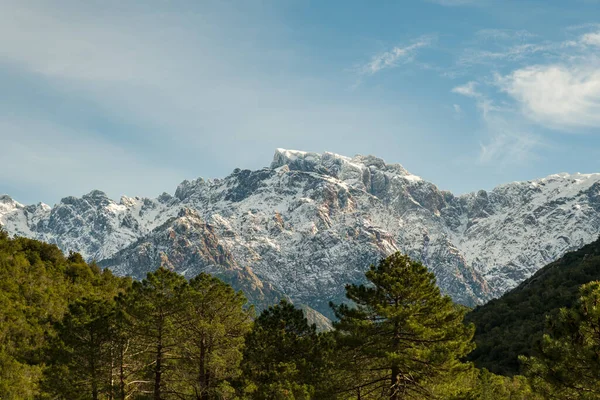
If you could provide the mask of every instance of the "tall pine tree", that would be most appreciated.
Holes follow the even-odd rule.
[[[249,385],[249,398],[259,400],[277,399],[287,400],[325,399],[325,375],[328,365],[330,342],[325,334],[317,333],[315,324],[309,325],[302,311],[283,299],[279,304],[265,309],[256,320],[252,332],[247,336],[244,358],[244,375]]]
[[[219,279],[204,272],[191,280],[183,293],[183,313],[178,324],[178,348],[181,359],[178,368],[181,379],[181,385],[178,393],[179,397],[197,400],[230,399],[235,395],[231,382],[239,377],[244,338],[251,328],[253,308],[245,309],[246,299],[241,292],[237,292]]]
[[[137,363],[134,383],[139,386],[140,393],[150,394],[153,400],[162,400],[174,391],[178,384],[175,367],[178,361],[177,347],[179,343],[178,331],[184,306],[182,295],[185,291],[186,281],[181,275],[161,267],[153,273],[149,273],[146,279],[140,282],[134,282],[130,291],[119,299],[120,307],[123,316],[126,320],[125,326],[126,334],[130,337]]]
[[[113,303],[109,301],[85,298],[69,304],[69,310],[56,328],[57,337],[50,349],[51,364],[46,373],[45,388],[61,397],[73,399],[90,399],[113,398],[112,371],[111,352],[113,337],[111,329],[111,321],[114,315]]]
[[[360,399],[387,399],[396,400],[417,396],[426,398],[430,396],[428,385],[438,380],[468,368],[458,360],[473,348],[471,341],[474,327],[463,324],[464,310],[453,303],[450,298],[441,294],[434,277],[421,263],[412,260],[407,256],[396,253],[384,259],[376,266],[372,266],[366,275],[370,285],[350,285],[346,287],[347,297],[353,304],[331,305],[339,321],[334,324],[338,332],[338,340],[341,350],[345,356],[341,368],[346,377],[339,390]]]

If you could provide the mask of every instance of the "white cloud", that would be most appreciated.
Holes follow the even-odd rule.
[[[506,76],[498,77],[496,82],[500,89],[508,94],[517,101],[523,114],[528,118],[542,125],[557,128],[566,129],[588,127],[600,128],[600,66],[591,64],[567,66],[563,65],[538,65],[519,69]]]
[[[455,113],[460,114],[462,113],[462,109],[460,105],[456,104],[453,104],[453,108],[455,112]]]
[[[395,47],[389,51],[377,55],[372,58],[372,60],[360,69],[363,74],[374,74],[382,70],[395,67],[404,62],[409,62],[413,60],[415,54],[418,49],[430,46],[432,42],[432,37],[421,37],[412,44],[404,47]]]
[[[592,47],[600,46],[600,32],[597,25],[577,27],[588,31],[561,41],[535,40],[536,36],[526,31],[489,29],[478,31],[475,42],[482,47],[466,49],[457,59],[456,66],[461,73],[473,66],[488,66],[497,72],[491,77],[483,75],[462,85],[453,88],[451,92],[472,98],[480,112],[483,125],[483,132],[487,138],[481,145],[478,161],[483,164],[517,165],[536,158],[537,149],[546,146],[547,138],[539,134],[539,127],[572,131],[600,127],[600,58]]]
[[[588,33],[583,35],[581,39],[584,44],[596,46],[600,46],[600,32],[594,32],[592,33]]]
[[[493,78],[479,77],[477,83],[473,81],[454,88],[452,92],[473,98],[481,111],[484,120],[502,114],[506,120],[517,119],[519,114],[543,127],[571,131],[580,129],[600,127],[600,58],[591,51],[590,46],[600,45],[600,32],[594,30],[567,40],[511,44],[507,46],[501,45],[498,50],[472,49],[464,53],[458,61],[458,65],[493,64],[495,69],[508,71],[503,73],[496,72]],[[510,144],[520,148],[525,148],[534,142],[502,133],[493,135],[496,139],[482,151],[487,154],[496,154]],[[507,40],[511,43],[517,38],[534,37],[526,33],[517,33],[501,30],[482,30],[479,37]],[[508,101],[502,101],[497,95],[508,94]],[[517,131],[524,130],[518,125]],[[500,103],[502,109],[497,108]]]
[[[465,96],[475,98],[479,97],[482,95],[476,90],[477,84],[478,86],[477,82],[471,81],[463,85],[459,86],[458,86],[452,89],[452,92],[455,93]]]
[[[480,150],[477,161],[481,164],[492,164],[503,167],[520,165],[532,159],[536,158],[535,151],[542,143],[540,137],[529,133],[523,127],[521,121],[514,117],[514,112],[510,107],[497,105],[491,98],[477,90],[479,84],[473,80],[463,85],[453,88],[452,92],[474,99],[478,110],[480,111],[485,134],[488,141],[480,144]],[[461,110],[459,105],[457,111]]]

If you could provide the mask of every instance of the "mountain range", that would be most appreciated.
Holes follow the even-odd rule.
[[[183,181],[172,195],[164,193],[156,198],[122,196],[118,203],[97,189],[81,197],[66,197],[53,207],[43,204],[23,205],[6,195],[0,197],[0,225],[11,234],[33,238],[56,244],[64,251],[75,251],[120,275],[142,278],[150,271],[164,265],[190,278],[202,271],[213,273],[244,292],[257,305],[264,306],[283,296],[331,317],[328,303],[344,301],[344,284],[364,281],[364,273],[370,264],[395,251],[403,252],[427,265],[435,274],[442,290],[459,302],[471,306],[484,303],[516,286],[545,265],[597,238],[600,232],[600,174],[558,174],[532,181],[508,183],[491,190],[457,196],[409,172],[399,164],[388,164],[376,157],[358,155],[352,158],[330,153],[316,153],[278,149],[270,166],[255,171],[236,169],[224,179]]]

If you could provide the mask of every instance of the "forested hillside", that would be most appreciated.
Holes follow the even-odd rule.
[[[560,259],[546,266],[514,289],[503,296],[475,309],[467,315],[466,320],[475,324],[476,329],[474,339],[477,345],[476,349],[469,355],[469,359],[475,362],[476,366],[501,374],[512,375],[520,373],[519,355],[535,355],[543,334],[548,331],[546,323],[547,316],[556,317],[562,307],[572,307],[578,299],[578,290],[581,285],[596,280],[600,280],[600,239],[576,251],[567,253]]]
[[[465,309],[441,294],[433,274],[422,264],[397,253],[370,267],[366,275],[369,285],[347,285],[346,292],[353,305],[332,305],[338,319],[332,331],[318,333],[315,325],[309,324],[301,309],[285,301],[272,305],[257,316],[245,297],[217,278],[206,274],[187,280],[177,273],[161,268],[140,281],[118,278],[92,264],[86,264],[78,254],[64,256],[55,246],[28,239],[12,238],[0,232],[0,399],[154,399],[239,400],[378,399],[536,399],[524,377],[506,378],[475,368],[461,359],[472,349],[473,326],[463,324]]]
[[[115,296],[131,286],[131,279],[114,277],[109,270],[101,271],[95,264],[86,264],[80,255],[72,254],[66,258],[56,246],[25,238],[10,239],[7,234],[0,230],[0,399],[29,399],[39,392],[39,384],[42,379],[47,358],[46,350],[57,338],[57,327],[67,312],[79,299],[86,297],[101,302],[109,301]]]

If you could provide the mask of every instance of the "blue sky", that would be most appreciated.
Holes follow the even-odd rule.
[[[560,172],[600,172],[600,0],[543,1],[475,0],[340,1],[277,0],[247,1],[24,1],[0,0],[0,190],[23,203],[56,203],[62,197],[101,189],[117,200],[122,194],[155,196],[164,191],[172,193],[182,179],[224,177],[237,167],[254,169],[269,165],[276,147],[349,155],[370,154],[404,165],[409,171],[458,194],[517,180],[533,179]]]

